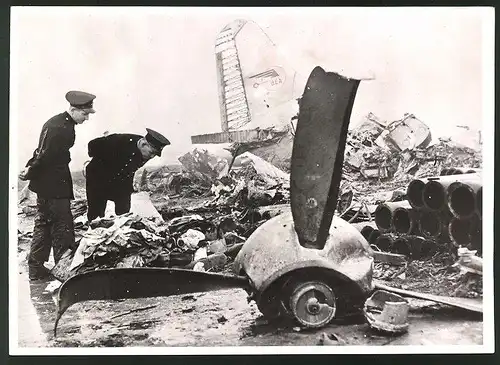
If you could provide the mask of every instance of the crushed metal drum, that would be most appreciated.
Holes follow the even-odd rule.
[[[375,291],[371,297],[366,300],[363,311],[366,319],[370,326],[374,329],[392,334],[398,334],[406,332],[409,326],[408,319],[409,305],[406,299],[398,295],[382,290]]]

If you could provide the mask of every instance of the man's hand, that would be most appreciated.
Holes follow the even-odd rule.
[[[27,177],[29,173],[31,167],[29,166],[27,167],[23,170],[21,172],[19,175],[19,178],[23,181],[29,180],[27,178]]]

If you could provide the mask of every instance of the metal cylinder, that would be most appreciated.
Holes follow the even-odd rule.
[[[436,241],[429,239],[425,239],[422,243],[421,259],[422,258],[426,258],[432,256],[437,250],[437,245]]]
[[[466,183],[476,181],[480,182],[480,178],[478,174],[464,174],[460,175],[451,175],[433,178],[429,178],[423,189],[422,196],[424,206],[428,209],[435,211],[444,210],[448,210],[447,197],[447,190],[450,185],[458,181]]]
[[[376,230],[376,226],[374,222],[361,222],[357,223],[351,223],[351,225],[359,231],[365,239],[369,242],[369,238],[371,233],[375,230]]]
[[[476,198],[478,190],[482,187],[481,182],[472,180],[467,182],[455,182],[450,185],[447,190],[447,203],[450,211],[456,218],[466,219],[471,217],[476,214]]]
[[[428,239],[438,239],[441,241],[449,241],[449,237],[448,228],[449,222],[452,218],[452,215],[448,212],[421,211],[419,218],[419,230],[424,237]]]
[[[371,226],[366,225],[368,226],[363,227],[360,232],[363,236],[364,237],[368,240],[368,238],[373,231],[376,229]]]
[[[409,184],[407,190],[407,196],[409,204],[415,209],[420,209],[424,208],[423,195],[423,190],[428,179],[413,179]]]
[[[394,210],[392,217],[392,224],[393,228],[396,233],[407,234],[413,234],[417,233],[418,229],[418,218],[417,211],[413,210],[413,208],[407,208],[399,207]]]
[[[450,238],[454,245],[458,247],[463,246],[464,247],[470,245],[471,219],[465,219],[453,218],[450,222],[448,226],[449,234]]]
[[[402,201],[398,202],[389,202],[383,203],[378,205],[375,211],[375,222],[378,229],[382,232],[389,232],[393,230],[392,222],[393,212],[398,208],[409,208],[411,207],[408,201]]]
[[[408,238],[404,237],[405,236],[401,236],[396,238],[393,242],[392,247],[392,252],[395,253],[404,255],[410,257],[411,255],[411,247]]]
[[[433,212],[422,212],[419,218],[419,228],[422,233],[426,238],[439,236],[440,232],[441,222],[440,218],[438,214]]]
[[[244,220],[248,222],[257,222],[261,220],[262,220],[262,214],[257,210],[249,210],[246,215]]]
[[[426,259],[434,254],[438,251],[438,244],[436,240],[432,239],[428,239],[424,237],[420,236],[409,236],[410,243],[412,252],[411,258],[415,260],[419,260]]]
[[[448,168],[443,168],[440,173],[440,176],[444,176],[448,175],[448,173],[450,169]]]
[[[415,235],[410,235],[405,238],[407,238],[410,249],[410,257],[413,259],[417,260],[423,257],[425,253],[426,245],[427,240],[423,237]]]
[[[458,170],[452,167],[450,168],[443,169],[442,173],[439,175],[443,176],[452,175],[457,175],[462,173]]]
[[[374,229],[370,234],[368,238],[368,241],[370,245],[372,245],[376,244],[377,239],[381,236],[381,232],[377,229]]]
[[[386,252],[391,251],[393,246],[394,240],[394,236],[386,233],[387,234],[382,234],[376,239],[375,244],[379,249]]]

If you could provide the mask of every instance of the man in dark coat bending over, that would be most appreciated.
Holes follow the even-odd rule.
[[[90,141],[88,145],[88,154],[92,159],[86,167],[86,189],[88,204],[88,211],[87,216],[89,221],[99,217],[104,217],[107,201],[111,199],[115,204],[115,214],[120,215],[129,212],[131,205],[131,195],[133,191],[133,180],[135,172],[153,157],[161,155],[163,147],[170,144],[169,140],[159,133],[150,129],[146,129],[148,133],[144,136],[133,134],[113,134]]]

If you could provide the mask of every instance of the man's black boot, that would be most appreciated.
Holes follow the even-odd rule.
[[[45,266],[41,265],[43,266],[29,267],[29,279],[32,280],[40,280],[50,278],[51,276],[50,270],[48,270]]]

